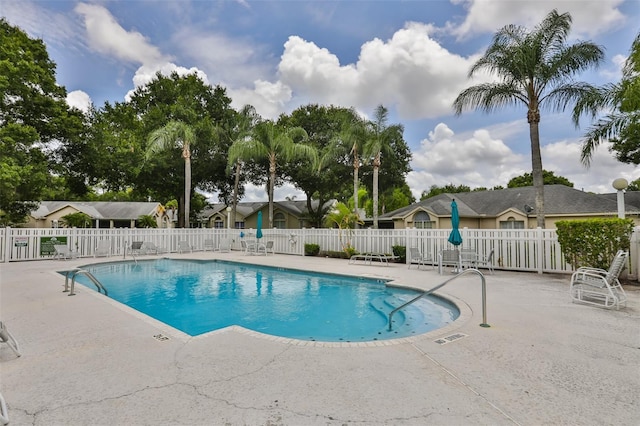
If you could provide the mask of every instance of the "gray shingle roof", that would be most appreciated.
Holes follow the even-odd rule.
[[[73,201],[41,201],[39,208],[31,212],[31,216],[38,218],[43,218],[56,211],[68,206],[84,213],[95,219],[132,220],[136,219],[142,215],[152,215],[155,211],[160,203],[156,202],[93,202],[83,201],[79,202]]]
[[[406,207],[381,215],[381,219],[401,218],[420,207],[442,216],[447,216],[451,214],[451,200],[455,199],[458,205],[460,217],[496,216],[510,209],[514,209],[527,214],[525,205],[535,209],[535,187],[523,187],[492,190],[438,195]],[[605,194],[593,194],[562,185],[545,185],[545,215],[559,215],[613,213],[617,213],[617,202],[615,196],[609,197]],[[626,211],[633,214],[640,214],[640,197],[630,192],[625,199]],[[531,211],[528,215],[535,215],[535,211]]]

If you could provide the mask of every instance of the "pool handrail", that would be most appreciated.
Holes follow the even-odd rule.
[[[65,276],[65,286],[63,292],[69,292],[69,296],[75,295],[74,289],[76,276],[79,274],[82,274],[88,277],[94,284],[97,287],[99,294],[102,290],[106,296],[108,296],[108,292],[106,288],[98,281],[96,277],[92,275],[89,271],[80,268],[76,268],[70,271],[66,271]],[[71,275],[71,284],[69,288],[69,278]]]
[[[394,309],[389,313],[388,326],[388,330],[392,331],[392,318],[395,313],[423,297],[428,295],[441,288],[460,277],[469,273],[473,273],[480,276],[482,284],[482,307],[483,321],[479,326],[487,328],[491,326],[487,323],[486,308],[486,281],[484,275],[477,269],[473,268],[469,268],[438,285],[430,289],[423,292],[419,295],[399,306]]]

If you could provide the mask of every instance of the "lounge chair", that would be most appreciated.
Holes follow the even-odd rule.
[[[130,254],[133,256],[145,254],[145,252],[143,248],[144,242],[142,241],[133,241],[130,248]]]
[[[166,250],[164,248],[158,247],[155,243],[151,242],[144,242],[142,248],[145,254],[157,254],[164,253]]]
[[[627,297],[618,278],[620,274],[626,265],[629,253],[620,249],[616,254],[612,262],[608,271],[599,268],[583,267],[580,268],[572,274],[570,288],[571,301],[597,305],[605,307],[615,307],[617,310],[622,304],[626,305]]]
[[[21,355],[18,343],[11,333],[8,330],[2,321],[0,321],[0,343],[6,343],[13,351],[19,358]]]
[[[206,250],[213,251],[215,250],[214,240],[212,239],[205,239],[203,245],[203,251],[208,251]]]
[[[441,250],[438,256],[438,269],[441,275],[445,266],[450,266],[454,267],[457,272],[461,271],[461,262],[460,251],[457,249],[448,249],[444,250]]]
[[[66,260],[67,259],[77,258],[77,253],[70,249],[68,246],[64,245],[54,245],[54,259],[62,259]]]
[[[433,270],[435,263],[433,257],[429,256],[424,256],[421,250],[417,247],[410,247],[408,250],[408,268],[410,269],[413,264],[418,264],[417,268],[420,269],[420,265],[424,266],[428,263],[430,263]]]
[[[389,260],[396,260],[398,257],[394,255],[382,253],[362,253],[360,254],[355,254],[350,257],[349,263],[354,263],[359,260],[362,260],[366,264],[372,265],[373,261],[374,260],[378,261],[381,265],[388,266]]]
[[[256,243],[249,243],[245,240],[241,240],[241,247],[245,254],[256,254],[257,250],[257,246]]]
[[[231,245],[232,243],[230,239],[228,238],[222,238],[218,246],[217,250],[221,252],[230,252],[231,250]]]
[[[94,257],[103,256],[109,257],[111,253],[111,243],[109,239],[104,239],[98,241],[94,254]]]
[[[494,272],[493,263],[494,253],[494,249],[491,249],[488,256],[482,257],[478,257],[473,263],[474,268],[486,267],[492,275]]]
[[[179,241],[178,244],[178,252],[181,253],[188,252],[192,252],[192,248],[188,241]]]

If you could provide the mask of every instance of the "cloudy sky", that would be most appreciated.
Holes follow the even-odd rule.
[[[371,115],[377,105],[383,104],[391,111],[390,122],[405,125],[405,139],[413,152],[412,171],[406,178],[416,198],[432,185],[505,186],[510,178],[531,171],[530,146],[525,108],[504,109],[493,114],[466,112],[455,118],[450,105],[461,90],[480,81],[467,79],[469,67],[483,52],[495,31],[507,24],[520,24],[532,29],[554,7],[573,16],[572,40],[590,40],[606,48],[606,59],[600,69],[585,73],[579,79],[595,84],[619,81],[621,68],[639,28],[640,10],[637,0],[331,0],[238,0],[198,1],[178,0],[66,1],[0,0],[0,15],[46,43],[51,58],[57,65],[57,81],[69,91],[68,103],[83,109],[91,102],[98,108],[106,102],[124,101],[135,87],[146,84],[157,71],[197,72],[208,84],[225,86],[235,108],[251,103],[265,119],[310,103],[354,107],[365,116]],[[640,178],[640,169],[616,162],[605,145],[599,148],[589,169],[584,169],[579,160],[581,136],[591,123],[583,118],[580,129],[575,129],[568,115],[543,111],[540,127],[544,168],[571,180],[576,188],[600,193],[613,191],[611,181],[621,176],[631,181]],[[249,188],[246,200],[267,199],[263,188]],[[299,194],[291,188],[279,188],[276,199]]]

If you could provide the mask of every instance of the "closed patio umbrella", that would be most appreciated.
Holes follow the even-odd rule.
[[[462,238],[458,228],[459,228],[459,214],[457,204],[454,198],[451,204],[451,214],[452,230],[449,236],[448,240],[452,245],[458,246],[462,244]]]
[[[259,239],[263,237],[262,228],[262,211],[259,211],[257,217],[257,225],[256,238]]]

